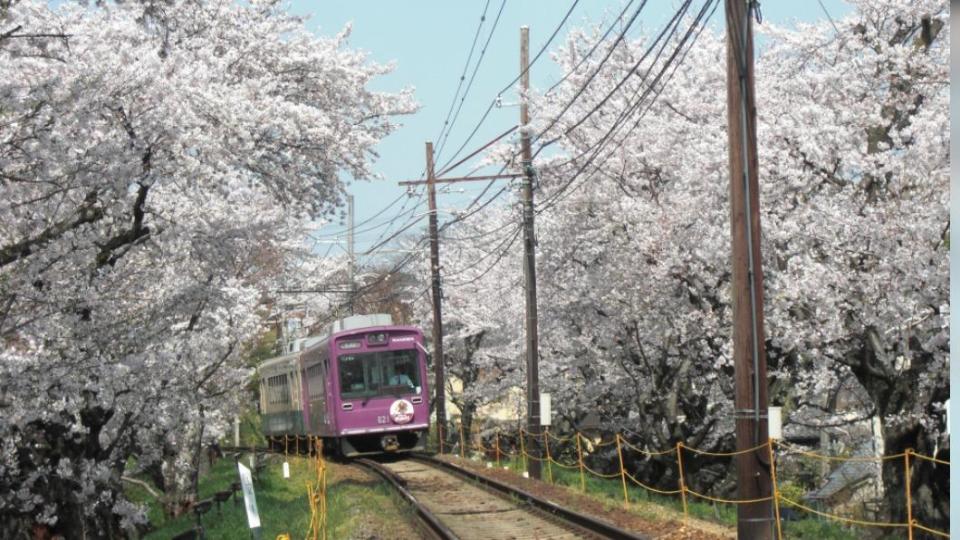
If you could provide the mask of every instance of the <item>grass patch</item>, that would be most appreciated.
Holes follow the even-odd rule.
[[[642,517],[651,521],[678,520],[683,517],[683,505],[679,495],[669,496],[654,493],[635,485],[627,479],[627,494],[633,510]],[[839,523],[818,518],[806,518],[797,520],[783,520],[782,524],[784,536],[803,540],[851,540],[861,537],[863,530],[845,526]],[[737,523],[737,512],[735,504],[716,504],[699,500],[693,496],[687,495],[688,512],[691,517],[735,528]],[[621,478],[600,478],[587,473],[584,480],[587,495],[615,506],[621,505],[624,497]],[[578,492],[582,491],[579,470],[562,468],[555,465],[550,468],[554,485],[564,486]],[[520,474],[524,469],[523,460],[513,458],[508,460],[502,459],[500,465]],[[542,480],[548,481],[548,468],[542,465]]]
[[[391,536],[398,528],[398,523],[409,523],[412,517],[408,509],[390,487],[377,479],[368,477],[347,465],[328,462],[327,490],[328,530],[327,538],[367,537],[376,532],[381,538],[400,538],[409,536]],[[305,458],[290,457],[290,479],[282,479],[282,457],[270,456],[268,463],[254,483],[255,494],[261,522],[261,538],[272,539],[282,533],[289,533],[292,538],[301,538],[308,532],[310,521],[310,509],[307,494],[307,483],[312,483],[316,477],[313,461]],[[222,539],[227,540],[250,538],[246,515],[242,502],[242,494],[238,494],[241,501],[238,505],[231,499],[221,505],[221,513],[215,507],[202,517],[206,538],[212,540]],[[148,516],[154,529],[144,537],[150,540],[167,539],[193,528],[196,522],[195,516],[190,512],[175,519],[168,519],[163,513],[158,502],[141,487],[129,484],[125,492],[132,501],[147,504]],[[240,481],[236,465],[232,459],[220,459],[200,482],[200,499],[210,498],[218,491],[227,490],[232,482]],[[248,463],[245,455],[243,463]]]

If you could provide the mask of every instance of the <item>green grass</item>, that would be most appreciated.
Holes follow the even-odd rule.
[[[297,532],[296,536],[304,535],[309,525],[310,515],[306,489],[306,484],[312,477],[307,460],[291,459],[291,479],[283,479],[280,463],[272,459],[253,484],[261,522],[263,538],[274,538],[282,532]],[[208,539],[229,539],[248,538],[250,534],[242,501],[238,505],[231,499],[221,505],[221,514],[215,508],[203,516],[202,521]],[[211,498],[215,492],[229,489],[230,483],[240,480],[236,464],[230,459],[221,459],[201,481],[199,487],[199,499]],[[154,529],[145,539],[166,539],[192,528],[196,522],[192,512],[171,520],[162,515],[154,504],[148,513]]]
[[[377,479],[351,473],[345,465],[328,462],[327,502],[328,514],[328,539],[349,537],[359,529],[387,530],[398,520],[411,521],[410,511],[389,487]],[[272,539],[282,533],[289,533],[292,538],[303,538],[309,530],[310,513],[306,484],[316,479],[310,460],[303,458],[290,458],[291,479],[282,479],[282,457],[272,456],[254,484],[256,499],[262,527],[261,539]],[[221,505],[222,512],[218,513],[215,507],[202,517],[206,538],[213,540],[251,538],[244,507],[231,499]],[[158,503],[144,490],[138,486],[128,486],[127,495],[133,501],[147,503],[150,522],[154,529],[144,537],[150,540],[168,539],[195,526],[195,517],[191,512],[172,520],[165,517]],[[201,499],[210,498],[215,492],[228,489],[231,483],[240,479],[233,459],[221,459],[201,481],[199,488]],[[248,463],[245,455],[243,463]]]
[[[791,539],[812,540],[851,540],[861,537],[865,530],[846,527],[836,522],[827,521],[816,518],[809,518],[799,520],[782,522],[784,536]],[[641,516],[653,520],[664,520],[664,515],[651,509],[650,505],[671,509],[678,517],[682,516],[683,506],[679,495],[669,496],[654,493],[635,485],[628,478],[627,483],[627,494],[631,503],[641,503],[636,509]],[[688,513],[692,517],[734,528],[737,522],[737,512],[734,504],[716,504],[699,501],[688,495],[687,499]],[[609,500],[612,505],[620,505],[623,500],[623,486],[619,477],[610,479],[600,478],[587,473],[585,479],[586,493]],[[582,489],[579,471],[575,469],[567,469],[554,465],[550,469],[554,484],[568,487],[578,492]],[[501,467],[506,466],[519,475],[524,469],[523,461],[518,459],[501,460]],[[548,468],[543,464],[542,471],[542,479],[548,480]]]

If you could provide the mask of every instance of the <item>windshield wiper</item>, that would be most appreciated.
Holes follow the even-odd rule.
[[[360,406],[365,407],[366,405],[370,400],[371,399],[379,394],[380,393],[371,388],[372,393],[366,396],[362,402]]]

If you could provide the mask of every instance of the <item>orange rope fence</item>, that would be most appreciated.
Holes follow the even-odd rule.
[[[690,447],[678,441],[672,449],[652,451],[629,442],[617,432],[611,440],[592,439],[579,432],[569,436],[559,436],[545,429],[540,434],[532,434],[520,427],[516,439],[520,447],[512,453],[500,442],[504,435],[498,430],[493,434],[493,447],[484,446],[483,438],[473,433],[470,448],[485,455],[493,454],[499,468],[502,457],[521,459],[525,470],[530,460],[546,464],[548,481],[553,482],[552,464],[567,470],[579,470],[580,491],[586,492],[586,474],[603,479],[620,478],[625,506],[629,503],[628,482],[650,492],[662,495],[680,495],[685,519],[689,515],[687,495],[716,503],[733,504],[754,504],[772,501],[777,527],[777,539],[782,539],[780,507],[782,503],[817,516],[850,525],[907,529],[908,538],[912,539],[914,529],[948,539],[950,534],[919,524],[912,515],[911,457],[949,467],[950,462],[917,453],[910,449],[897,454],[881,456],[835,456],[804,450],[784,442],[771,440],[750,448],[729,452],[713,452]],[[879,462],[903,459],[904,469],[907,521],[902,523],[889,523],[850,518],[817,510],[785,496],[780,492],[777,478],[776,459],[778,455],[783,456],[799,455],[831,462]],[[700,493],[687,486],[684,470],[684,450],[701,456],[732,457],[765,449],[769,463],[773,494],[767,496],[747,499],[729,499]],[[644,483],[627,470],[625,456],[628,451],[648,457],[671,457],[677,462],[678,489],[660,489]],[[609,446],[616,446],[618,471],[604,474],[589,467],[584,460],[584,454]],[[532,436],[543,445],[543,455],[533,455],[527,451],[525,443],[526,436]],[[571,446],[576,450],[576,463],[564,463],[556,458],[557,451],[570,456]],[[459,428],[461,457],[467,457],[462,423]],[[570,443],[565,452],[558,445]]]

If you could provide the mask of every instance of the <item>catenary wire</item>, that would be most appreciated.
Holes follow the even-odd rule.
[[[506,85],[497,93],[497,97],[513,87],[521,78],[541,57],[558,34],[578,4],[580,0],[575,0],[571,6],[545,43],[529,63],[526,69],[524,70]],[[466,139],[455,152],[440,168],[444,169],[455,160],[474,137],[494,107],[497,101],[496,96],[491,102]]]
[[[438,139],[439,146],[435,154],[438,158],[441,154],[452,131],[452,128],[459,116],[468,94],[473,85],[477,73],[490,43],[495,32],[507,1],[503,0],[501,4],[486,40],[482,48],[476,64],[475,65],[466,89],[463,94],[458,105],[452,121],[450,123],[445,135]],[[456,103],[456,95],[454,101]]]
[[[457,87],[439,134],[435,140],[439,141],[443,140],[445,131],[448,135],[451,128],[452,130],[451,116],[457,103],[457,99],[460,95],[460,91],[463,85],[479,39],[489,6],[491,0],[487,0],[484,6],[468,55],[458,82]],[[464,92],[464,97],[469,91],[469,84],[466,92]],[[504,6],[501,4],[501,13]],[[453,122],[455,123],[456,119],[455,116]],[[497,18],[499,19],[499,13]]]
[[[675,59],[695,28],[701,27],[695,35],[699,36],[709,17],[706,13],[709,7],[711,17],[718,4],[715,0],[708,0],[703,7],[669,59],[660,70],[653,82],[646,85],[646,89],[640,99],[635,101],[629,108],[624,110],[615,122],[602,138],[576,157],[568,160],[559,166],[563,166],[573,163],[588,153],[593,153],[562,186],[542,203],[537,213],[545,211],[555,204],[563,194],[583,172],[587,167],[591,165],[602,152],[605,147],[613,138],[617,131],[626,125],[624,121],[643,104],[644,100],[652,91],[658,96],[663,90],[663,84],[659,89],[655,89],[656,85],[667,69],[672,67],[671,76],[676,72],[676,67],[680,64],[674,64]],[[642,115],[634,123],[628,133],[633,131],[639,125]],[[644,111],[644,115],[649,109],[651,102]]]

